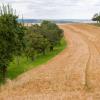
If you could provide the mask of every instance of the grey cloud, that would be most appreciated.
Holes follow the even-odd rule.
[[[100,6],[100,1],[98,0],[0,0],[0,4],[3,3],[8,4],[6,3],[10,3],[19,13],[19,11],[23,13],[23,15],[27,18],[33,17],[38,18],[75,18],[73,17],[78,18],[86,18],[91,17],[91,15],[99,10],[100,10],[99,4]]]

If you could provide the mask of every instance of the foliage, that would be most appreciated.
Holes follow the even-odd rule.
[[[5,6],[3,5],[0,10],[0,69],[3,74],[3,79],[5,79],[5,75],[7,70],[7,67],[12,60],[14,55],[17,50],[16,48],[19,46],[17,44],[23,36],[22,33],[23,33],[21,27],[18,23],[17,20],[18,16],[15,15],[14,11],[9,5]]]
[[[26,43],[25,41],[26,47],[26,52],[25,50],[27,57],[31,57],[32,60],[34,60],[34,55],[40,53],[46,54],[45,53],[45,51],[49,44],[47,39],[44,37],[42,37],[44,36],[39,33],[39,29],[35,27],[37,26],[35,25],[31,27],[30,26],[27,32],[27,36],[26,34],[25,39]]]
[[[54,46],[60,42],[60,41],[63,36],[63,30],[60,29],[55,23],[48,21],[43,21],[41,24],[42,31],[42,35],[47,38],[50,44],[50,50],[53,50]]]
[[[97,21],[97,23],[100,23],[100,14],[98,13],[94,14],[94,15],[92,19],[93,21]]]
[[[24,27],[23,24],[19,23],[18,22],[18,17],[13,9],[8,5],[2,5],[4,6],[0,7],[0,69],[2,73],[3,77],[3,80],[5,80],[5,76],[9,65],[13,60],[15,56],[17,59],[18,65],[16,66],[20,66],[19,61],[20,56],[24,55],[28,58],[27,59],[35,60],[35,56],[37,56],[41,54],[44,55],[46,55],[46,51],[48,51],[48,47],[52,52],[55,46],[56,47],[59,43],[60,45],[61,40],[63,36],[63,30],[62,30],[54,23],[50,21],[43,21],[40,25],[36,24],[31,26],[32,27]]]
[[[32,26],[28,28],[27,33],[25,37],[25,42],[26,46],[25,53],[28,59],[29,56],[33,61],[34,59],[35,54],[36,54],[40,53],[45,54],[47,49],[50,48],[50,50],[53,50],[54,46],[55,46],[60,43],[61,38],[62,40],[63,34],[63,30],[59,29],[59,28],[55,23],[48,21],[43,21],[40,25],[40,27],[38,24],[32,25]]]
[[[25,56],[24,55],[19,57],[20,62],[19,67],[16,62],[16,56],[15,59],[10,63],[7,74],[8,78],[12,79],[16,78],[16,77],[24,72],[25,72],[32,69],[33,68],[40,66],[39,65],[47,63],[48,61],[58,54],[63,50],[64,50],[66,46],[66,42],[65,39],[61,39],[61,43],[59,46],[59,44],[55,46],[54,50],[52,52],[46,51],[48,52],[44,55],[39,55],[38,54],[37,59],[34,60],[34,62],[30,59],[27,60],[27,57]]]

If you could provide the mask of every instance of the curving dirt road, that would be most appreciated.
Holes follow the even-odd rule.
[[[68,42],[68,46],[65,50],[50,61],[48,63],[37,68],[27,72],[18,77],[17,79],[13,81],[9,81],[6,85],[1,88],[0,93],[0,100],[100,100],[100,28],[98,27],[86,24],[68,24],[66,25],[60,25],[61,28],[64,29],[65,33],[65,38]]]

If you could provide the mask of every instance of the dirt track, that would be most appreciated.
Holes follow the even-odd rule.
[[[10,82],[6,85],[0,90],[0,100],[100,100],[100,28],[91,25],[83,24],[69,24],[67,25],[60,25],[61,28],[64,29],[65,33],[65,37],[68,42],[68,47],[61,53],[46,64],[41,66],[26,73],[20,76],[15,80],[11,82]]]

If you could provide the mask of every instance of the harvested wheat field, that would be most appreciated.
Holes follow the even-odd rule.
[[[23,74],[16,79],[12,81],[8,81],[6,85],[1,87],[0,92],[0,100],[100,100],[100,28],[98,27],[86,24],[68,24],[64,25],[65,24],[59,26],[64,30],[65,39],[68,41],[68,47],[62,52],[46,64],[34,69],[27,72]]]

